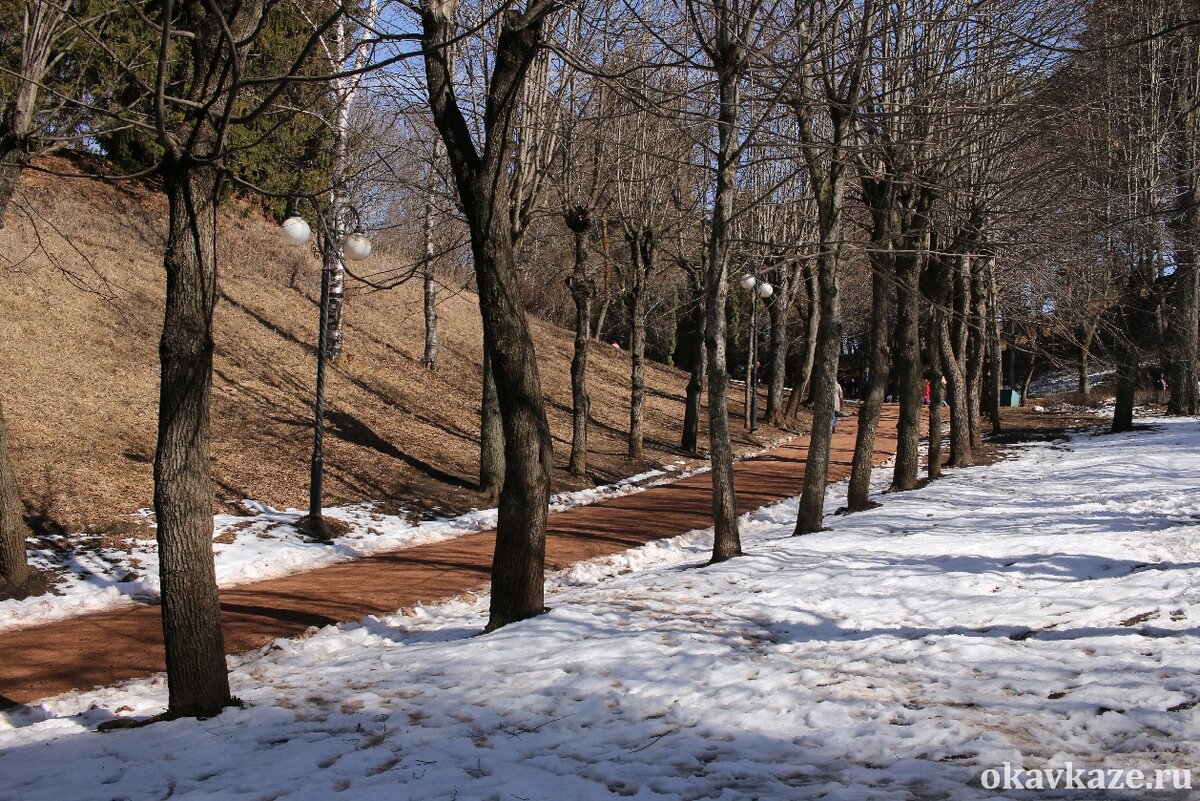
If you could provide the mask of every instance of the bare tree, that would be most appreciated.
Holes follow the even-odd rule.
[[[500,501],[488,630],[544,612],[545,525],[549,499],[552,450],[532,338],[518,290],[513,220],[510,214],[510,170],[516,145],[514,117],[527,75],[542,45],[545,22],[558,6],[553,0],[531,0],[523,7],[500,12],[483,117],[486,122],[482,138],[473,135],[459,102],[447,48],[459,34],[452,5],[426,0],[421,9],[423,51],[430,107],[443,140],[470,230],[485,338],[486,358],[493,374],[504,434],[505,472]]]
[[[712,562],[720,562],[741,555],[728,414],[727,323],[725,313],[739,161],[745,146],[741,131],[742,85],[753,52],[763,6],[756,0],[713,0],[703,6],[689,1],[686,9],[716,84],[716,134],[715,179],[707,255],[705,345],[708,359],[707,370],[709,409],[710,455],[712,470],[714,533]]]
[[[812,56],[801,60],[798,92],[789,99],[797,121],[800,148],[808,169],[817,211],[819,249],[817,267],[821,311],[814,368],[813,423],[795,534],[804,534],[822,530],[841,337],[839,271],[846,186],[853,166],[852,135],[862,96],[876,8],[873,0],[860,3],[812,4],[796,22],[803,48],[812,40]]]
[[[611,183],[613,213],[623,232],[629,256],[619,269],[624,278],[630,354],[630,419],[627,454],[630,459],[643,458],[646,342],[646,328],[652,279],[658,266],[659,242],[667,233],[669,203],[675,191],[674,181],[680,173],[678,165],[685,156],[678,153],[682,138],[676,124],[679,116],[659,113],[658,109],[672,107],[672,100],[686,97],[677,88],[659,83],[664,73],[658,72],[639,84],[639,98],[629,98],[631,110],[609,121],[608,160],[614,173]]]

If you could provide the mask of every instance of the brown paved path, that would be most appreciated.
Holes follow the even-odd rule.
[[[339,564],[288,577],[239,586],[221,592],[225,645],[230,654],[258,648],[278,637],[298,635],[310,627],[392,613],[401,607],[448,598],[487,586],[495,532],[488,531]],[[0,635],[0,701],[26,703],[73,689],[107,684],[164,670],[159,606],[144,606],[82,616]],[[652,541],[711,526],[711,476],[705,472],[665,486],[549,515],[546,565],[555,570],[585,559],[615,553]],[[800,493],[808,444],[797,440],[755,458],[734,465],[739,511],[749,511]],[[831,457],[830,481],[844,478],[850,471],[856,421],[849,415],[838,427]],[[876,445],[879,461],[895,453],[896,406],[886,406]]]

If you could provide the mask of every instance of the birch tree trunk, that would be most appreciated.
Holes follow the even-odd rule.
[[[438,344],[437,288],[434,255],[433,219],[434,214],[432,193],[425,198],[424,209],[423,231],[424,257],[422,274],[423,284],[423,305],[424,333],[423,366],[432,371],[437,370]]]

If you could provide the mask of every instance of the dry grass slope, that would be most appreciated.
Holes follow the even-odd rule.
[[[157,401],[157,341],[165,284],[161,263],[166,210],[162,197],[146,186],[63,179],[32,172],[22,182],[17,202],[0,234],[0,391],[8,417],[13,457],[32,516],[44,531],[111,527],[151,501]],[[443,291],[440,307],[441,368],[432,374],[420,366],[423,337],[420,285],[414,283],[386,292],[352,294],[347,303],[347,346],[328,383],[327,504],[372,500],[410,510],[463,510],[483,504],[475,490],[480,372],[480,327],[476,296],[452,286]],[[279,244],[275,226],[251,214],[231,214],[220,225],[221,298],[216,312],[217,350],[213,399],[215,501],[255,499],[281,508],[306,504],[319,265],[311,253],[286,250]],[[555,445],[555,491],[610,480],[681,458],[677,445],[686,375],[657,364],[647,370],[647,460],[633,464],[624,457],[628,407],[628,356],[597,343],[590,362],[593,409],[591,473],[583,483],[565,474],[570,432],[570,332],[535,320],[534,331]],[[741,450],[780,436],[766,427],[751,439],[736,426]],[[377,269],[403,256],[382,251],[372,258]]]

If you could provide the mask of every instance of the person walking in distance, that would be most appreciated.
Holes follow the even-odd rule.
[[[842,387],[840,381],[835,380],[834,406],[833,423],[833,431],[836,431],[836,427],[840,417],[842,409],[842,405],[844,397]]]

